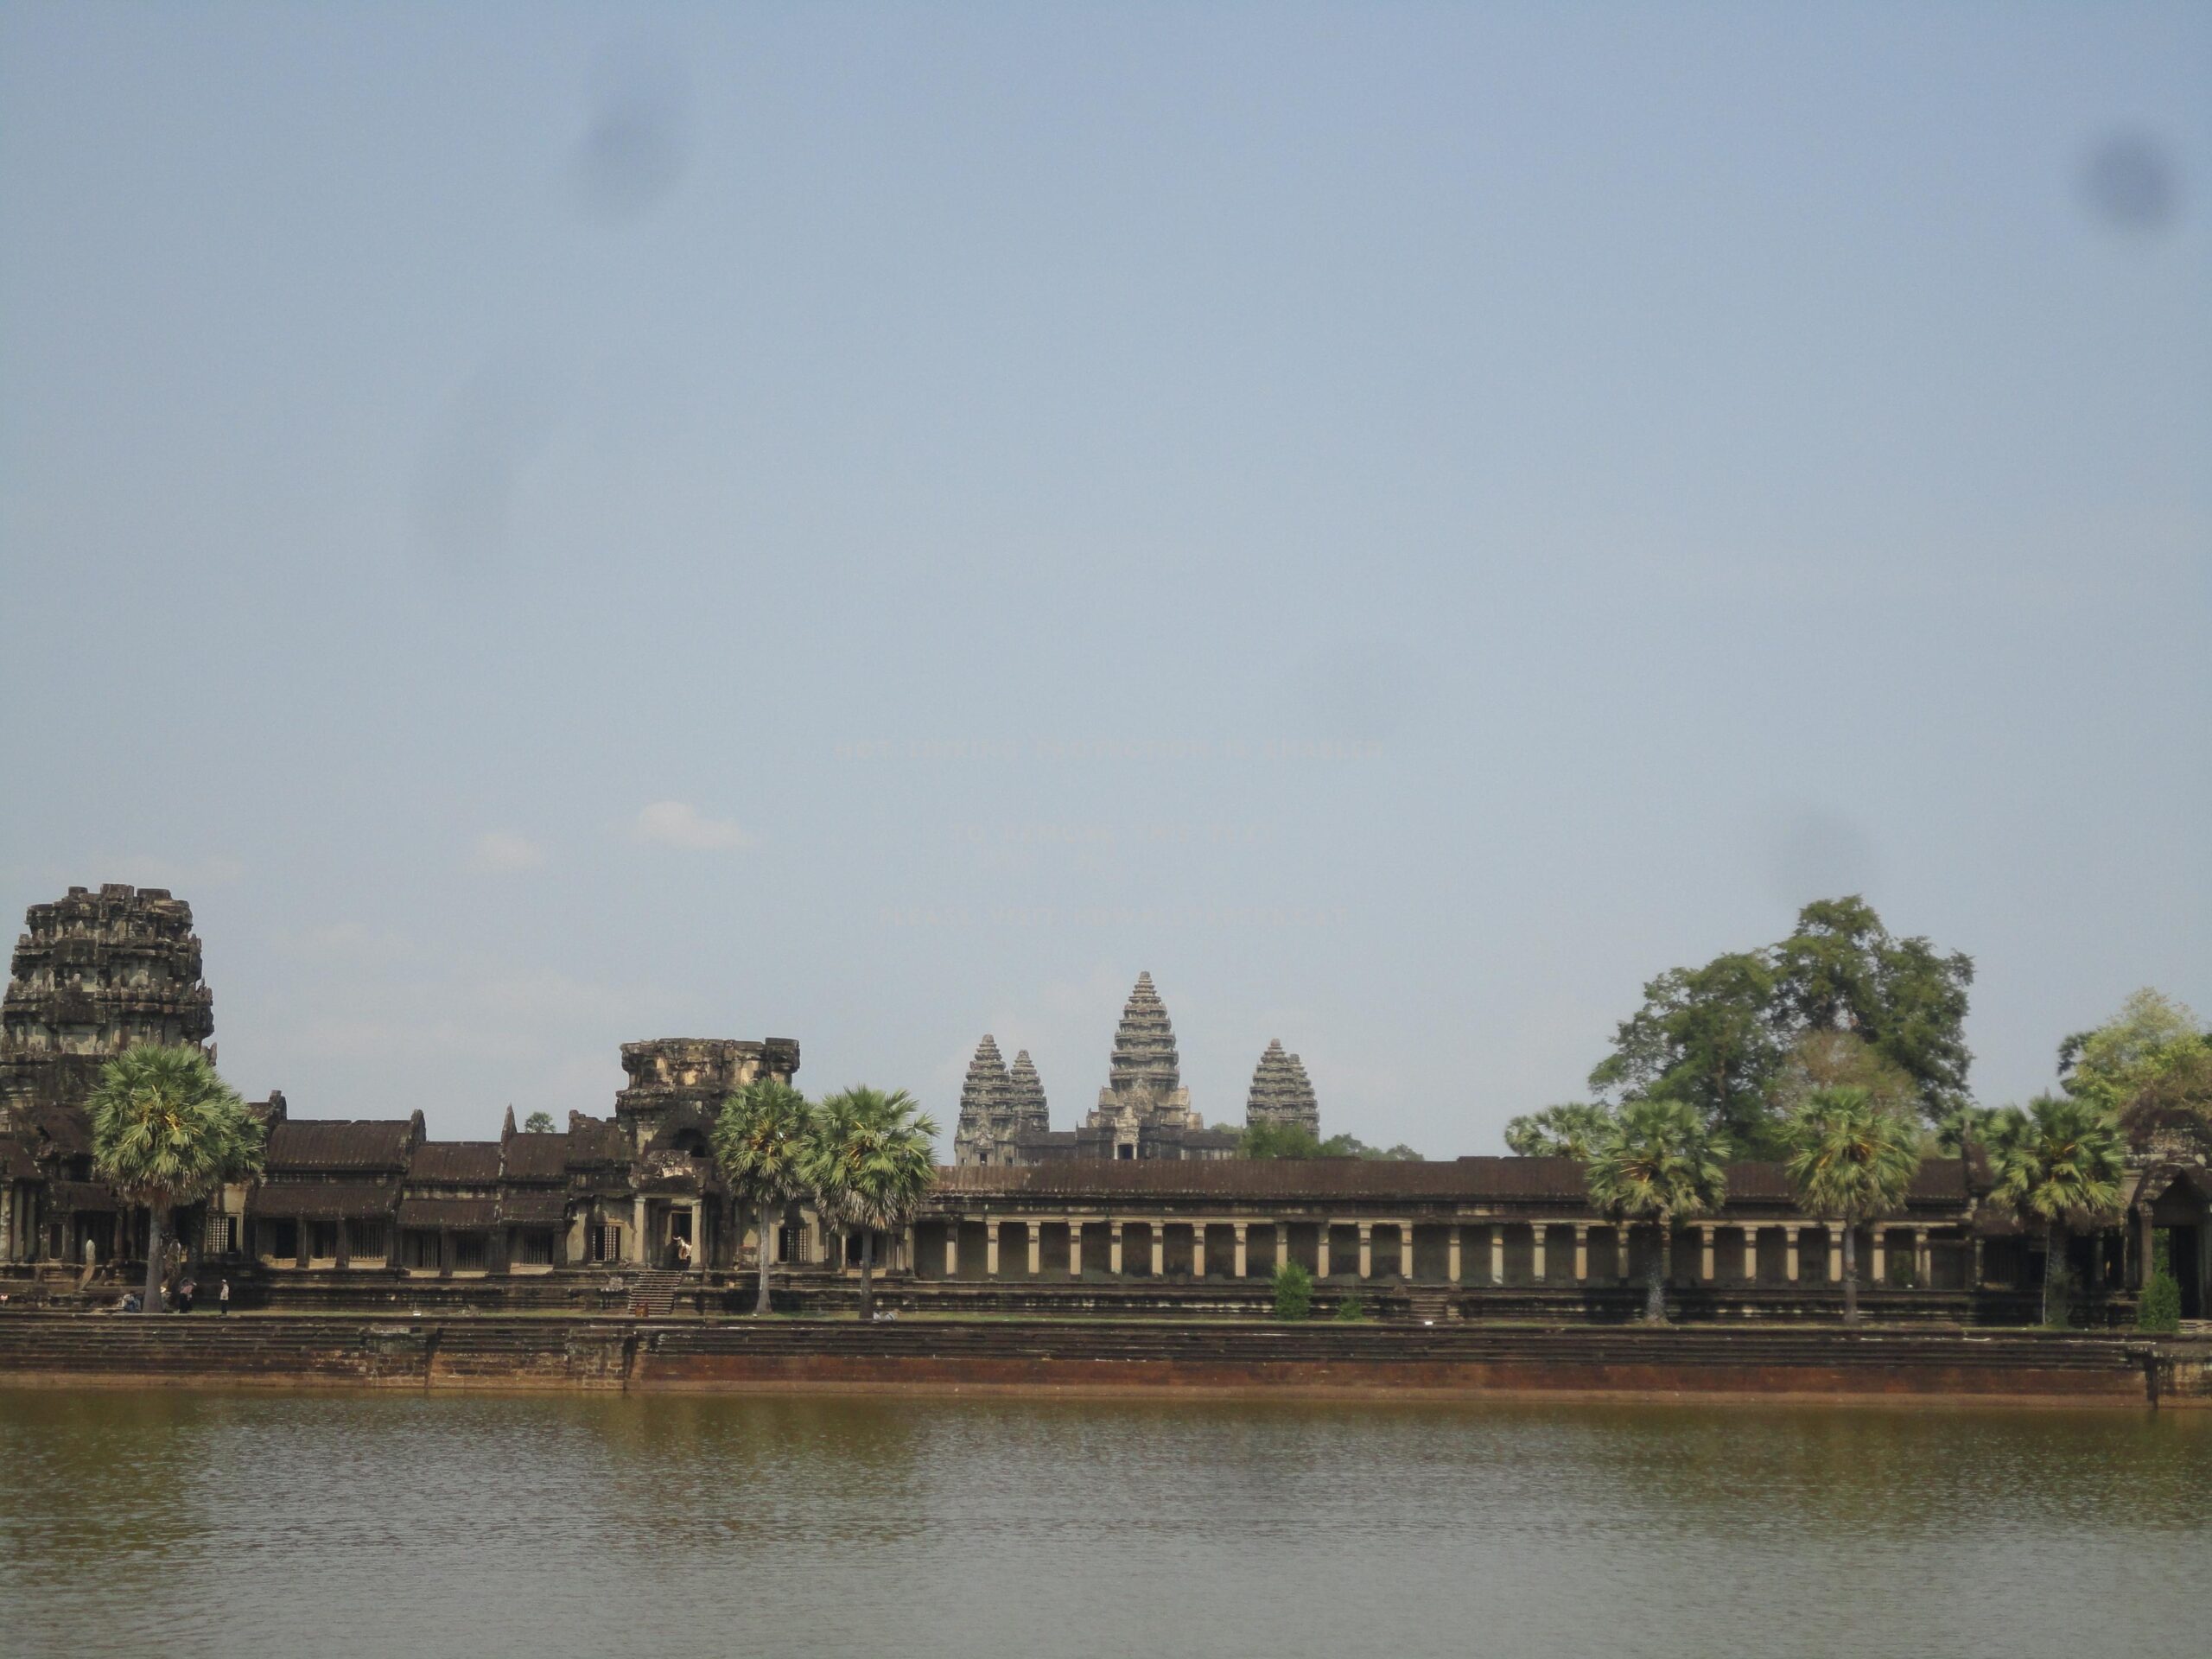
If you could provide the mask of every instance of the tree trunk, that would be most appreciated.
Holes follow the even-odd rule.
[[[758,1290],[755,1312],[755,1317],[766,1317],[770,1312],[770,1262],[772,1249],[768,1229],[767,1205],[762,1204],[759,1225],[758,1273]]]
[[[157,1202],[149,1205],[149,1217],[146,1275],[142,1298],[142,1313],[155,1313],[162,1311],[160,1292],[165,1249],[168,1214],[166,1204]]]
[[[1856,1323],[1859,1316],[1857,1292],[1855,1227],[1849,1217],[1844,1223],[1842,1240],[1845,1321],[1847,1325]]]
[[[2046,1259],[2042,1295],[2042,1324],[2049,1325],[2052,1317],[2052,1293],[2063,1251],[2063,1227],[2060,1222],[2055,1219],[2047,1225]]]
[[[1656,1237],[1655,1249],[1648,1275],[1646,1319],[1649,1323],[1662,1324],[1665,1323],[1665,1287],[1669,1268],[1668,1255],[1671,1242],[1671,1228],[1664,1222],[1656,1223]]]
[[[863,1321],[869,1320],[872,1313],[871,1273],[873,1262],[873,1243],[874,1231],[873,1228],[864,1230],[861,1268],[860,1317]]]

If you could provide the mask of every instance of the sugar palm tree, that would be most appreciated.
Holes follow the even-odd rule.
[[[1920,1130],[1897,1113],[1885,1109],[1863,1087],[1847,1086],[1815,1089],[1784,1125],[1788,1150],[1785,1166],[1803,1211],[1817,1217],[1840,1217],[1843,1224],[1843,1275],[1846,1323],[1858,1319],[1855,1228],[1860,1220],[1890,1214],[1901,1205],[1920,1164]]]
[[[1600,1210],[1625,1222],[1649,1220],[1658,1235],[1649,1276],[1646,1318],[1662,1324],[1669,1255],[1677,1223],[1717,1209],[1726,1198],[1726,1142],[1692,1106],[1682,1102],[1643,1097],[1628,1101],[1592,1145],[1585,1173],[1591,1198]]]
[[[2051,1318],[2052,1290],[2074,1214],[2102,1218],[2119,1210],[2126,1141],[2111,1112],[2087,1100],[2042,1095],[2031,1101],[2025,1110],[2008,1107],[1990,1127],[1988,1141],[1993,1183],[1991,1201],[2013,1212],[2024,1224],[2040,1220],[2046,1232],[2046,1257],[2043,1290],[2043,1319]]]
[[[846,1224],[862,1233],[860,1318],[868,1319],[871,1313],[874,1233],[903,1230],[937,1179],[933,1145],[939,1128],[904,1090],[884,1091],[856,1086],[823,1102],[805,1166],[809,1188]]]
[[[785,1205],[805,1192],[804,1164],[812,1128],[812,1110],[800,1091],[775,1078],[760,1077],[727,1099],[714,1127],[712,1140],[715,1157],[735,1196],[753,1207],[758,1217],[758,1286],[756,1317],[770,1313],[771,1227]]]
[[[107,1063],[88,1103],[95,1171],[126,1199],[144,1205],[150,1214],[142,1312],[157,1313],[162,1265],[174,1208],[204,1198],[226,1182],[244,1179],[261,1168],[264,1139],[261,1126],[198,1047],[143,1043],[126,1049]]]

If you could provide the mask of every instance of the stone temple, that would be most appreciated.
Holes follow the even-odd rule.
[[[1142,972],[1126,1002],[1109,1059],[1109,1078],[1084,1124],[1070,1132],[1050,1129],[1043,1085],[1024,1050],[1009,1073],[1002,1067],[995,1039],[987,1035],[978,1047],[963,1088],[955,1147],[957,1166],[1024,1166],[1076,1160],[1218,1160],[1235,1156],[1241,1137],[1233,1128],[1208,1128],[1180,1081],[1179,1056],[1172,1023],[1148,973]]]
[[[1319,1139],[1319,1113],[1316,1096],[1299,1056],[1285,1052],[1280,1039],[1271,1039],[1256,1067],[1248,1098],[1247,1125],[1266,1124],[1299,1128]]]

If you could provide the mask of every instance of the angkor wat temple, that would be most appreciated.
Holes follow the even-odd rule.
[[[895,1306],[1263,1313],[1274,1267],[1295,1262],[1316,1275],[1323,1303],[1357,1293],[1379,1313],[1438,1318],[1629,1318],[1656,1262],[1685,1318],[1833,1315],[1841,1298],[1843,1224],[1802,1211],[1778,1165],[1732,1164],[1724,1207],[1665,1233],[1593,1209],[1578,1162],[1566,1158],[1469,1157],[1429,1162],[1239,1158],[1236,1132],[1205,1126],[1181,1084],[1173,1028],[1147,975],[1128,997],[1097,1104],[1077,1129],[1052,1131],[1042,1084],[1025,1052],[1007,1069],[988,1037],[963,1090],[957,1156],[910,1227],[873,1241]],[[766,1250],[786,1305],[829,1306],[860,1253],[858,1238],[837,1247],[807,1205],[761,1217],[734,1199],[709,1153],[709,1125],[730,1092],[758,1076],[792,1079],[801,1056],[792,1039],[669,1039],[622,1046],[623,1084],[605,1118],[575,1112],[556,1133],[518,1131],[511,1111],[496,1141],[431,1141],[422,1113],[347,1121],[294,1117],[278,1090],[251,1107],[269,1129],[265,1172],[179,1214],[198,1271],[239,1280],[248,1305],[523,1306],[665,1308],[679,1279],[701,1308],[744,1303],[738,1279]],[[96,1176],[85,1103],[107,1058],[136,1041],[208,1045],[213,1010],[188,906],[162,890],[109,886],[29,908],[0,1013],[0,1295],[62,1300],[127,1281],[145,1248],[146,1217]],[[1859,1224],[1857,1259],[1869,1313],[1883,1319],[2024,1318],[2043,1276],[2044,1238],[1989,1204],[1989,1173],[1976,1159],[1929,1159],[1897,1214]],[[2120,1316],[2162,1233],[2190,1317],[2201,1317],[2212,1274],[2212,1172],[2201,1148],[2147,1150],[2131,1165],[2124,1216],[2068,1238],[2066,1263],[2094,1317]],[[1271,1043],[1255,1070],[1246,1120],[1319,1129],[1319,1105],[1297,1058]]]

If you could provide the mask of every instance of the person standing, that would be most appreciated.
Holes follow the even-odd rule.
[[[219,1315],[227,1315],[232,1296],[231,1287],[226,1275],[220,1280],[219,1287]]]

